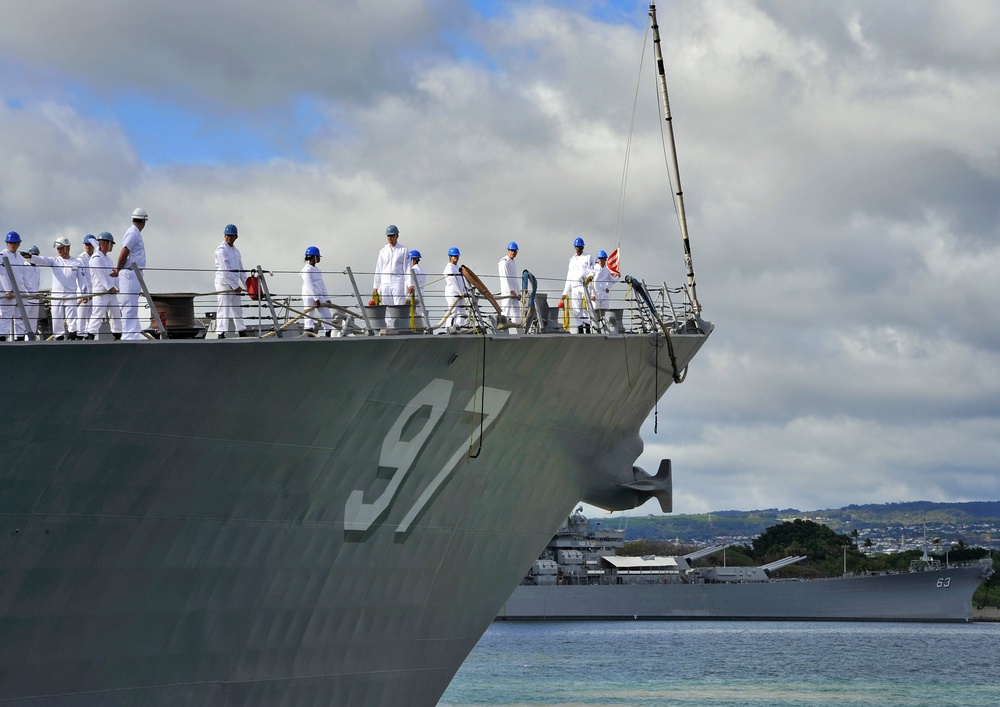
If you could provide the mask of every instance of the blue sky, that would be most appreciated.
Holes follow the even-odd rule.
[[[125,94],[107,102],[84,97],[79,104],[80,112],[90,112],[84,109],[89,107],[95,116],[108,116],[125,128],[141,159],[152,166],[174,163],[197,164],[226,164],[268,161],[279,157],[300,160],[309,160],[307,145],[311,136],[327,125],[328,116],[318,108],[314,100],[303,96],[274,111],[273,107],[253,113],[241,113],[215,106],[186,106],[149,96]]]

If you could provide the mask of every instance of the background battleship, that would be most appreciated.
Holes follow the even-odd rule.
[[[625,543],[622,531],[607,528],[591,530],[587,519],[579,512],[568,519],[497,616],[502,619],[711,619],[933,621],[966,622],[972,620],[972,596],[979,584],[992,574],[992,562],[945,566],[926,556],[914,562],[908,572],[849,575],[825,579],[775,579],[773,574],[785,566],[807,559],[803,556],[790,557],[759,567],[693,567],[691,562],[722,551],[725,546],[716,546],[678,557],[626,557],[615,554]]]

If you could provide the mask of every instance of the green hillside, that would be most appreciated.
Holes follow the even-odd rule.
[[[752,537],[758,535],[771,526],[786,520],[811,519],[821,522],[838,532],[867,527],[936,526],[963,526],[983,523],[1000,525],[1000,501],[983,501],[959,503],[940,503],[923,501],[900,503],[852,505],[837,509],[827,509],[804,512],[794,509],[768,509],[749,511],[720,511],[704,514],[628,517],[623,515],[600,519],[604,525],[625,528],[627,540],[641,539],[692,542],[709,542],[726,537]]]

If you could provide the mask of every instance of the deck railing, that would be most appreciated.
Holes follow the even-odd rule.
[[[243,292],[240,305],[249,336],[301,336],[306,323],[337,336],[461,333],[485,333],[506,335],[576,333],[577,329],[566,324],[571,317],[563,296],[564,278],[530,278],[537,286],[533,298],[526,294],[516,301],[512,319],[497,312],[493,302],[505,311],[510,297],[500,292],[499,277],[486,275],[480,281],[492,297],[468,285],[468,296],[451,302],[444,298],[444,275],[427,274],[424,286],[397,303],[373,303],[370,293],[375,272],[347,269],[323,273],[332,304],[325,310],[302,303],[299,271],[270,271],[259,266],[243,273],[259,277],[260,298],[252,299]],[[139,274],[144,293],[140,296],[139,316],[144,334],[150,338],[216,338],[217,291],[213,288],[215,270],[174,268],[146,268]],[[669,288],[664,282],[653,286],[634,278],[616,279],[605,308],[589,298],[580,311],[585,333],[612,335],[623,333],[694,332],[701,324],[685,287]],[[93,296],[85,293],[54,294],[47,290],[32,294],[15,290],[16,307],[7,309],[7,315],[18,319],[29,337],[52,338],[50,313],[53,303],[64,302],[70,309]],[[31,327],[33,305],[38,308],[38,329]],[[180,299],[187,302],[179,313],[172,308]],[[453,316],[464,307],[465,318]]]

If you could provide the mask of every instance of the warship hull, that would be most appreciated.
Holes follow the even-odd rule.
[[[572,505],[582,499],[608,506],[640,504],[647,497],[628,487],[641,446],[639,427],[672,380],[662,335],[429,336],[3,344],[9,427],[0,475],[0,704],[39,707],[95,705],[433,705]],[[677,365],[684,368],[708,336],[698,333],[671,336]],[[580,373],[601,374],[601,395],[595,395]]]
[[[980,564],[922,571],[810,580],[774,580],[767,582],[723,583],[693,583],[518,586],[499,614],[500,619],[536,620],[603,619],[676,619],[967,622],[972,621],[972,595],[990,571]]]

